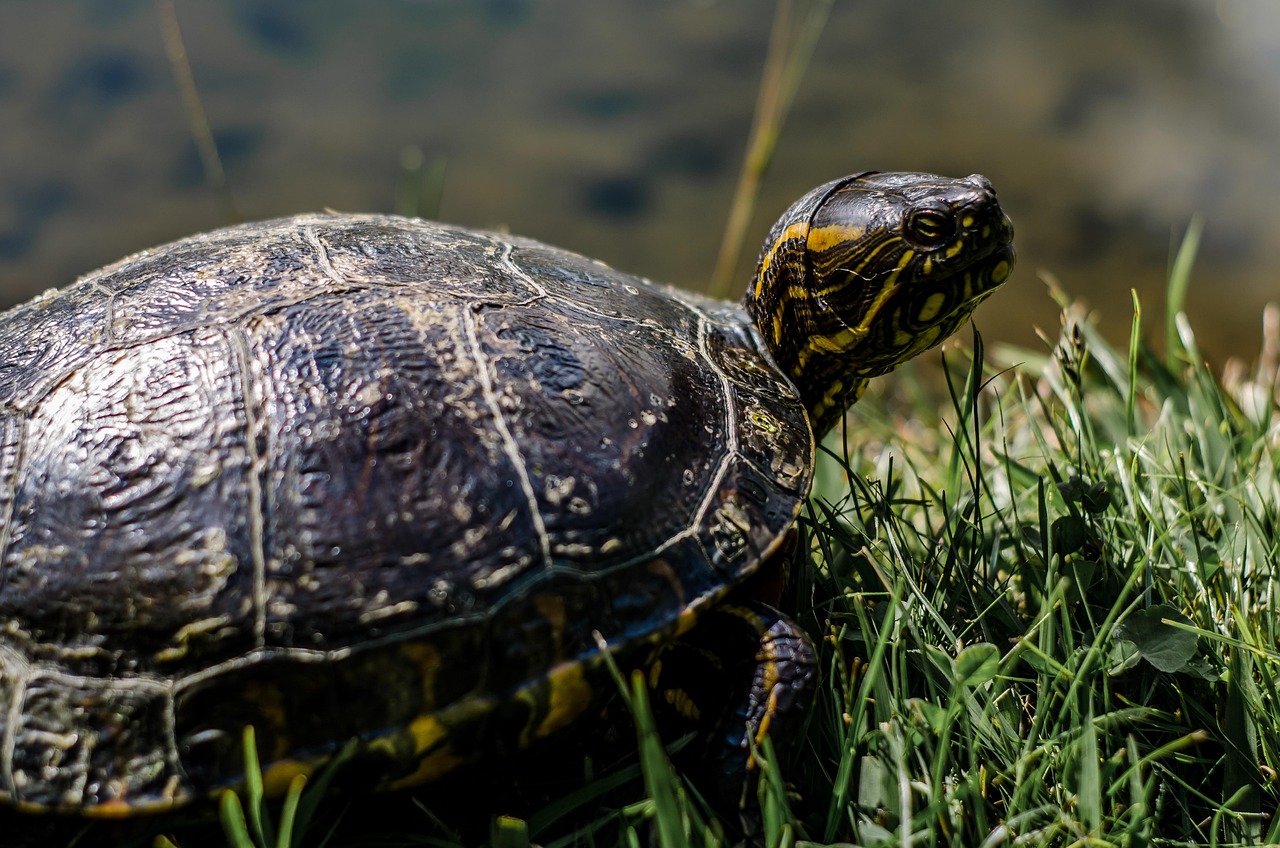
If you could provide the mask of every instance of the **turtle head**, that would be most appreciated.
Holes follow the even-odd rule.
[[[830,429],[864,390],[868,382],[945,339],[963,324],[975,307],[1007,278],[1013,266],[1012,225],[1000,207],[991,184],[981,175],[952,179],[926,174],[867,172],[825,184],[798,200],[774,226],[764,247],[755,278],[746,295],[746,306],[782,369],[797,384],[818,436]]]

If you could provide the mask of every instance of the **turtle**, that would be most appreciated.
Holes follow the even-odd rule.
[[[365,786],[394,789],[427,782],[557,736],[609,698],[605,659],[649,673],[678,713],[700,713],[679,688],[681,645],[695,644],[743,677],[714,712],[717,772],[739,779],[751,770],[751,740],[793,734],[816,686],[813,645],[757,585],[784,557],[813,478],[816,440],[835,427],[872,379],[948,337],[1011,273],[1012,227],[986,178],[864,172],[820,185],[795,203],[771,229],[742,303],[725,303],[656,283],[527,238],[389,215],[320,213],[231,226],[140,252],[0,314],[0,806],[112,818],[177,808],[243,781],[242,732],[254,727],[269,794],[346,752]]]

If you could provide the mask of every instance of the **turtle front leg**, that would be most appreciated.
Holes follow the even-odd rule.
[[[649,669],[649,681],[658,722],[668,732],[697,730],[704,741],[681,753],[689,759],[682,764],[722,814],[740,823],[749,838],[758,834],[760,825],[757,791],[759,774],[752,750],[768,734],[779,757],[784,757],[798,738],[818,680],[816,652],[809,638],[796,624],[765,603],[751,601],[721,605],[700,614],[696,627],[664,648]]]

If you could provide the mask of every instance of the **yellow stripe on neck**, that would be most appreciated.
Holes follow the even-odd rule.
[[[773,265],[775,255],[784,243],[793,239],[804,241],[809,233],[809,225],[806,220],[788,225],[774,242],[760,264],[760,271],[755,288],[755,297],[758,301],[762,296],[765,276]]]
[[[886,279],[881,289],[857,325],[845,327],[834,333],[823,335],[812,335],[806,341],[805,346],[798,351],[797,358],[799,367],[803,368],[814,353],[841,353],[869,334],[870,327],[887,301],[898,289],[898,279],[915,255],[914,251],[906,250],[893,270]]]
[[[806,365],[813,354],[818,353],[840,353],[853,345],[867,334],[867,329],[862,326],[857,327],[846,327],[834,333],[826,335],[813,335],[808,338],[805,346],[797,352],[797,366],[801,369]]]
[[[829,226],[815,227],[810,230],[807,237],[808,249],[823,252],[837,245],[860,240],[864,237],[866,230],[863,226],[827,225]]]
[[[821,398],[808,410],[812,421],[816,425],[831,409],[838,409],[842,412],[858,400],[865,391],[868,384],[868,379],[857,377],[851,387],[841,380],[835,381]]]

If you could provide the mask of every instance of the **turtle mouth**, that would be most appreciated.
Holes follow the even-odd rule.
[[[1005,283],[1012,272],[1016,259],[1016,252],[1010,239],[1000,244],[994,245],[987,255],[979,258],[959,273],[969,279],[969,284],[963,287],[971,293],[971,297],[981,300]]]

